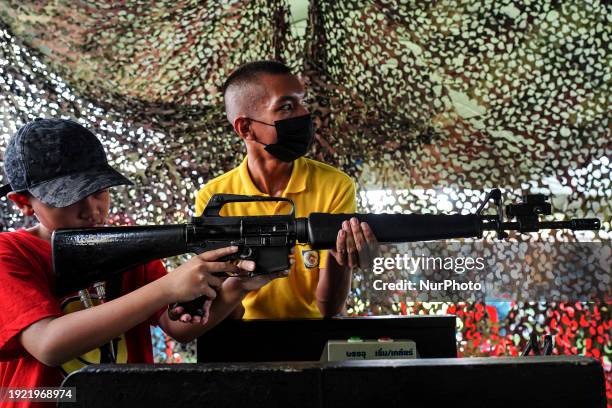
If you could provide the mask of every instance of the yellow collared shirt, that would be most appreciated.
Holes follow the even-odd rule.
[[[242,302],[245,309],[244,319],[283,318],[300,318],[321,317],[316,301],[315,294],[319,276],[319,268],[324,268],[327,260],[327,251],[315,251],[306,246],[295,246],[295,262],[288,277],[276,279],[259,289],[248,294]],[[299,158],[294,163],[289,183],[281,196],[292,199],[296,207],[296,217],[305,217],[314,212],[343,213],[352,213],[356,212],[355,187],[353,180],[343,172],[323,163],[305,158]],[[269,196],[257,189],[250,178],[246,156],[240,166],[210,181],[196,195],[196,214],[201,214],[211,196],[218,193]],[[249,216],[287,214],[290,206],[286,203],[264,202],[251,203],[233,203],[225,206],[221,211],[221,216]]]

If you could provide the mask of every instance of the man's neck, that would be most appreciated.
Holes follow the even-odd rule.
[[[293,163],[287,163],[276,161],[266,160],[260,157],[247,155],[247,165],[251,179],[258,190],[271,196],[281,196],[283,192],[286,188],[290,180],[293,167]]]

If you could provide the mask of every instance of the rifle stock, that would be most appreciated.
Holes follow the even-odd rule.
[[[142,226],[75,229],[65,229],[54,232],[52,242],[53,266],[56,278],[56,293],[62,296],[90,286],[94,282],[107,280],[130,269],[155,259],[159,259],[186,253],[188,249],[186,243],[186,225],[167,225],[165,226]]]

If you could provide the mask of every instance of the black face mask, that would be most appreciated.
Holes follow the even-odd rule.
[[[257,142],[265,146],[265,150],[280,160],[289,163],[305,155],[308,151],[314,139],[314,131],[312,119],[310,113],[306,115],[275,121],[274,125],[253,119],[250,119],[256,122],[275,127],[277,135],[277,142],[273,144],[266,144]]]

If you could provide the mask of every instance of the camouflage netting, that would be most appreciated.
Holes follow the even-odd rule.
[[[206,181],[238,165],[244,149],[225,121],[219,89],[228,72],[243,62],[266,58],[282,59],[305,79],[318,137],[310,156],[332,164],[349,173],[358,183],[360,212],[473,212],[487,189],[498,185],[513,202],[523,193],[553,193],[554,219],[595,216],[604,221],[599,233],[541,232],[521,239],[562,241],[610,239],[611,169],[610,157],[611,7],[603,2],[391,1],[311,1],[305,33],[294,29],[289,4],[283,0],[210,2],[127,1],[118,5],[102,2],[23,2],[1,0],[0,9],[0,147],[25,122],[39,116],[75,117],[101,137],[114,165],[138,185],[131,190],[119,189],[114,193],[113,223],[147,223],[184,222],[193,206],[193,192]],[[349,301],[350,314],[455,313],[461,317],[458,342],[461,355],[514,354],[524,346],[532,330],[556,335],[556,353],[580,353],[600,358],[609,374],[611,367],[610,304],[460,304],[408,303],[401,293],[373,292],[369,275],[358,272]],[[29,224],[2,198],[0,225],[5,230]],[[193,358],[169,347],[157,358],[173,360]]]

